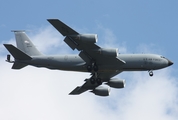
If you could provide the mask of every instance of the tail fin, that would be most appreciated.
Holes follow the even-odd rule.
[[[6,48],[11,54],[15,59],[16,60],[31,60],[32,58],[28,55],[23,52],[17,48],[10,44],[4,44],[4,45]],[[27,64],[21,63],[17,61],[12,61],[8,60],[8,62],[14,62],[14,65],[13,63],[12,69],[20,69],[26,66],[27,66]]]
[[[25,53],[30,56],[37,56],[42,55],[37,49],[34,45],[30,40],[24,31],[11,31],[14,32],[16,40],[17,48],[24,52]]]

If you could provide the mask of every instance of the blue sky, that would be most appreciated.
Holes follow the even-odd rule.
[[[48,26],[50,24],[45,20],[48,18],[56,18],[60,19],[71,26],[77,29],[83,29],[87,32],[92,33],[97,33],[99,36],[99,38],[102,38],[102,34],[98,28],[98,25],[100,25],[111,30],[116,37],[118,43],[125,42],[125,44],[129,46],[129,52],[137,52],[134,48],[140,44],[147,44],[153,45],[160,48],[163,53],[171,59],[175,60],[176,59],[175,55],[168,53],[175,51],[176,45],[177,36],[178,28],[178,19],[177,6],[178,2],[174,0],[170,1],[163,0],[153,1],[155,0],[143,1],[139,0],[133,1],[129,0],[121,1],[114,1],[110,2],[106,1],[96,1],[92,0],[88,1],[87,0],[83,1],[79,0],[75,1],[48,1],[46,0],[42,2],[40,1],[25,1],[21,0],[13,1],[8,1],[8,0],[1,3],[0,8],[1,21],[0,26],[1,33],[0,40],[5,40],[14,35],[10,33],[10,30],[15,29],[26,29],[30,30],[44,26]],[[99,39],[99,42],[102,42],[102,39]]]
[[[2,0],[0,6],[0,13],[1,17],[0,22],[0,61],[1,59],[0,81],[1,85],[0,90],[0,95],[3,96],[0,102],[0,118],[5,119],[23,119],[31,115],[30,119],[58,119],[62,118],[66,120],[74,118],[85,118],[89,119],[91,113],[93,119],[106,119],[110,118],[115,119],[145,119],[144,116],[150,119],[157,119],[174,120],[177,118],[176,114],[178,111],[178,91],[177,81],[178,74],[176,61],[178,61],[177,53],[178,27],[178,0],[173,0],[169,1],[165,0],[151,0],[147,1],[139,0],[124,0],[120,1],[116,0],[111,1],[101,0],[77,0],[73,1],[65,0],[46,0],[30,1],[18,0],[14,1],[6,0]],[[51,71],[44,69],[39,69],[31,67],[27,67],[19,71],[10,70],[11,66],[4,62],[6,50],[2,44],[5,43],[15,43],[14,34],[9,31],[14,30],[27,30],[28,35],[41,51],[47,54],[78,53],[77,51],[73,51],[62,41],[63,37],[46,21],[50,18],[58,18],[76,30],[81,33],[94,33],[98,34],[98,45],[106,47],[117,47],[121,53],[153,53],[163,55],[173,61],[174,65],[168,68],[154,72],[155,76],[152,78],[149,77],[147,72],[125,72],[116,77],[127,79],[127,87],[121,90],[112,90],[111,97],[105,98],[100,98],[88,93],[80,96],[70,97],[67,94],[78,85],[81,85],[88,74],[84,74],[69,72],[55,71]],[[10,75],[9,79],[5,78]]]

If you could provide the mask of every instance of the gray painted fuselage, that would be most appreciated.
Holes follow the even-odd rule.
[[[99,71],[112,70],[131,71],[140,71],[155,70],[163,68],[169,66],[169,61],[167,58],[160,56],[162,55],[150,54],[119,54],[118,57],[126,62],[125,64],[121,66],[116,64],[112,64],[112,63],[106,65],[105,63],[104,65],[100,64],[98,65],[99,69]],[[50,69],[54,69],[72,71],[87,72],[85,60],[84,62],[78,55],[67,55],[51,56],[47,56],[43,55],[41,56],[37,56],[33,57],[32,55],[32,60],[19,61],[17,62],[23,63],[37,67],[45,67]],[[106,58],[107,60],[107,57]]]

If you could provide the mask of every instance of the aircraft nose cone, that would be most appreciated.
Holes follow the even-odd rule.
[[[168,66],[170,66],[174,63],[172,61],[168,60]]]

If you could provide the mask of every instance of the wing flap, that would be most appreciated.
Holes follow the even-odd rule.
[[[64,40],[69,47],[73,50],[76,48],[77,48],[77,44],[72,40],[68,37],[66,36]]]

